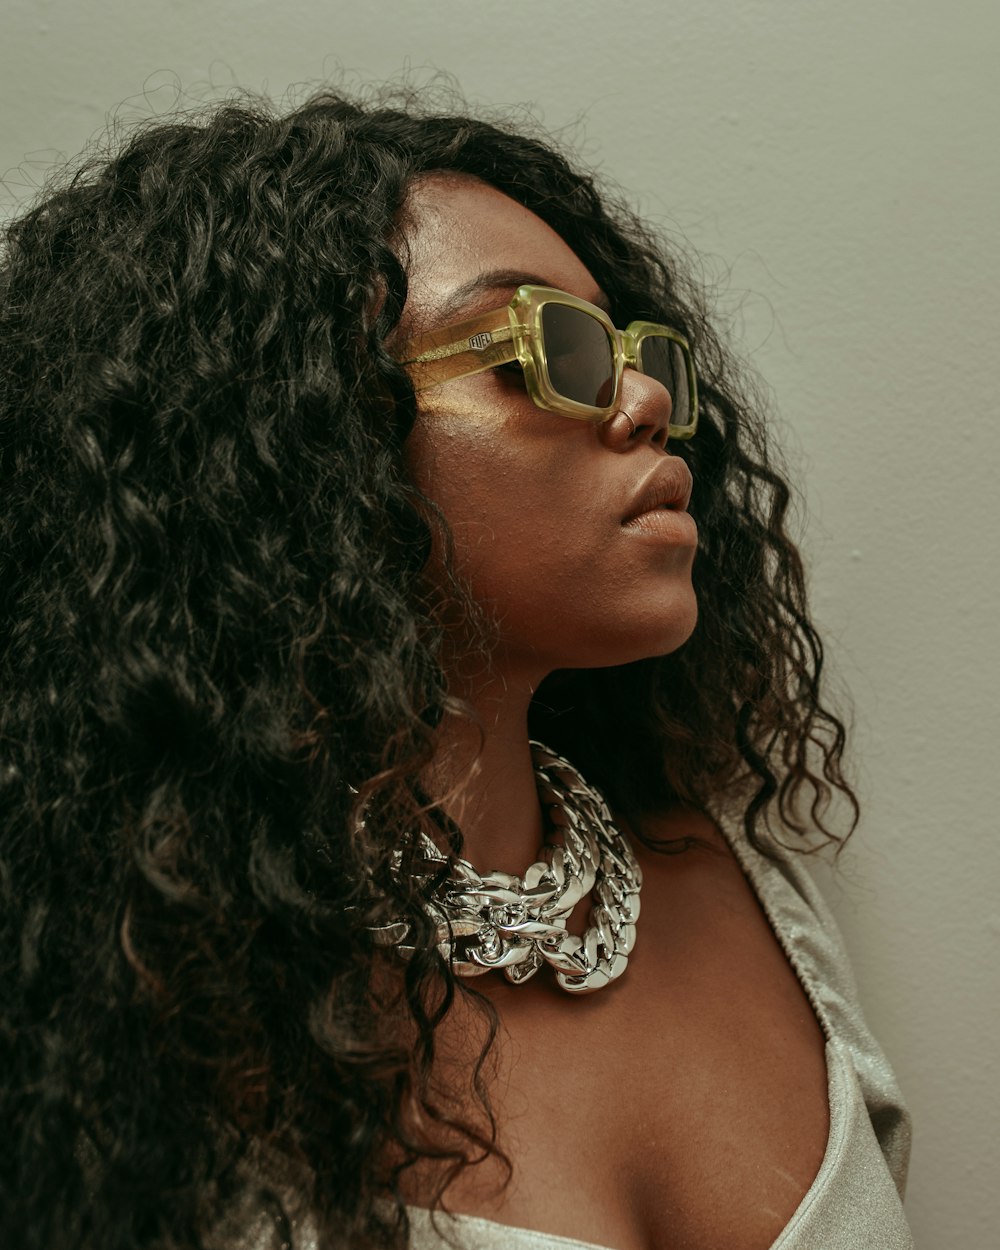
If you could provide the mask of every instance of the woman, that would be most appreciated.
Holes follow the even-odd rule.
[[[844,727],[821,699],[822,648],[807,613],[802,566],[784,525],[790,491],[769,458],[757,405],[707,323],[698,295],[643,227],[541,141],[465,117],[426,114],[414,103],[368,107],[327,94],[282,118],[250,104],[144,130],[114,155],[94,160],[9,228],[2,296],[3,891],[4,1244],[31,1247],[439,1245],[652,1247],[909,1246],[901,1205],[909,1125],[891,1074],[863,1022],[831,920],[790,850],[839,837],[823,818],[832,791],[854,798],[841,773]]]

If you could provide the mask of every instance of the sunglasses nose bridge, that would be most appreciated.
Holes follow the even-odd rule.
[[[638,366],[637,345],[635,336],[628,330],[623,331],[615,329],[617,351],[622,363],[622,368],[636,370]]]

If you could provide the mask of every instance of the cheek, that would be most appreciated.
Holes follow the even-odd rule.
[[[407,443],[407,462],[413,480],[420,490],[440,508],[457,541],[463,532],[494,519],[493,483],[501,482],[508,486],[515,478],[501,438],[487,430],[470,429],[467,423],[450,418],[430,419],[420,418]]]
[[[505,610],[526,594],[544,568],[548,576],[571,581],[572,552],[579,550],[582,559],[599,517],[610,508],[586,463],[589,430],[548,426],[533,412],[530,424],[516,418],[443,418],[420,420],[407,446],[409,468],[416,484],[441,509],[453,535],[456,565],[481,602],[491,601]]]

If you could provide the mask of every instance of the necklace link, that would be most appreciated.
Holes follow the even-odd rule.
[[[563,758],[534,740],[531,746],[540,799],[562,844],[547,842],[522,878],[496,871],[482,875],[465,859],[452,860],[450,876],[423,905],[435,925],[438,948],[458,976],[477,976],[496,969],[515,985],[528,980],[546,963],[552,966],[559,987],[573,994],[593,992],[623,974],[634,946],[642,873],[625,835],[616,827],[603,797]],[[415,949],[406,943],[410,926],[403,920],[372,930],[378,944],[395,947],[405,957]],[[577,903],[588,893],[594,896],[586,931],[579,937],[567,931],[567,920]],[[430,876],[440,872],[449,862],[427,836],[421,833],[420,853]]]

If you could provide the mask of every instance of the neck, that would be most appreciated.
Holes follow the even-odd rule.
[[[464,834],[464,857],[480,871],[500,870],[520,876],[537,857],[543,838],[543,819],[537,793],[527,727],[528,710],[536,684],[530,680],[513,681],[509,674],[478,687],[474,696],[464,695],[475,711],[478,724],[458,716],[447,716],[440,726],[434,758],[425,775],[425,786]]]

